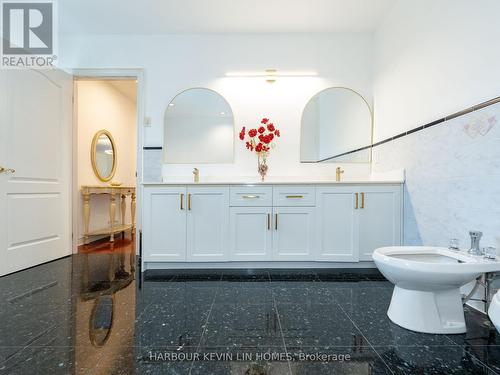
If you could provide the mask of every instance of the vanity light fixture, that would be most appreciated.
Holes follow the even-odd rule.
[[[317,72],[311,71],[299,71],[281,72],[276,69],[267,69],[263,72],[230,72],[226,73],[226,77],[260,77],[265,78],[267,83],[274,83],[278,77],[309,77],[318,76]]]

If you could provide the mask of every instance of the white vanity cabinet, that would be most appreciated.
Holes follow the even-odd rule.
[[[359,186],[357,191],[359,195],[359,208],[356,212],[358,219],[358,237],[359,261],[371,261],[373,250],[380,247],[401,244],[402,229],[401,188],[398,186]]]
[[[227,261],[229,257],[229,243],[228,239],[229,229],[229,187],[168,186],[162,187],[156,186],[144,188],[143,247],[145,251],[143,252],[144,260],[148,262],[161,261],[166,262],[178,261],[182,262]]]
[[[296,185],[292,184],[219,185],[203,184],[169,185],[153,184],[144,186],[143,221],[143,259],[147,267],[153,264],[176,262],[199,263],[214,262],[218,263],[237,262],[258,267],[273,267],[269,262],[334,262],[349,262],[370,261],[373,250],[380,246],[401,245],[402,211],[402,185],[397,183],[387,184],[325,184]]]
[[[373,250],[379,247],[397,245],[401,243],[401,186],[395,185],[372,186],[368,185],[352,185],[354,186],[322,187],[317,189],[317,216],[318,260],[333,261],[347,261],[351,262],[364,261],[371,261]]]

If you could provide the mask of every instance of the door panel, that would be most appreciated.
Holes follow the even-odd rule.
[[[70,201],[72,110],[72,76],[57,70],[38,71],[32,70],[5,70],[0,72],[2,91],[0,110],[0,166],[15,169],[15,173],[0,174],[0,210],[2,233],[0,233],[0,251],[3,267],[0,271],[2,275],[71,254],[71,205]]]
[[[357,240],[358,239],[355,211],[354,192],[351,187],[335,187],[331,188],[324,188],[318,189],[317,195],[318,199],[318,205],[317,209],[318,215],[317,235],[318,241],[318,249],[317,260],[324,260],[354,262],[358,261]]]
[[[229,260],[229,187],[211,187],[188,187],[187,236],[187,261],[225,261]]]
[[[272,227],[271,223],[272,207],[233,207],[230,214],[231,236],[231,260],[235,261],[252,260],[256,261],[272,259]]]
[[[359,229],[360,233],[359,240],[359,244],[360,260],[366,260],[371,261],[373,251],[378,247],[398,245],[401,243],[401,227],[400,223],[401,217],[401,196],[399,187],[360,187],[360,190],[364,196],[364,208],[360,208],[359,213]]]
[[[186,187],[172,187],[170,188],[146,188],[144,194],[144,224],[143,229],[144,251],[144,261],[185,261],[186,259],[186,191]]]
[[[314,243],[315,209],[312,207],[281,207],[279,208],[274,208],[273,225],[274,229],[273,238],[273,260],[291,261],[296,260],[314,260]]]

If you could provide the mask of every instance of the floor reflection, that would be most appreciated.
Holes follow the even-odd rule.
[[[103,242],[93,252],[86,248],[77,255],[1,278],[0,283],[0,373],[12,374],[232,374],[236,375],[393,374],[431,373],[436,374],[492,374],[500,372],[500,337],[484,316],[467,308],[466,315],[469,332],[464,335],[430,335],[411,332],[392,324],[385,316],[393,287],[375,271],[337,270],[251,270],[151,272],[142,281],[136,269],[133,241],[126,238],[117,241],[113,247]]]

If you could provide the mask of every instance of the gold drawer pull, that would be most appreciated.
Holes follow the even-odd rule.
[[[305,197],[302,195],[287,195],[286,198],[291,199],[300,199]]]
[[[184,198],[184,194],[180,194],[180,209],[183,210],[184,210],[183,203]]]
[[[275,217],[275,230],[278,230],[278,215],[276,212]]]
[[[359,193],[355,193],[355,209],[358,209],[359,205]]]
[[[258,195],[243,195],[242,198],[245,199],[257,199],[261,197]]]
[[[361,194],[361,209],[364,209],[365,207],[365,195],[363,191]]]
[[[267,229],[270,230],[271,223],[270,222],[270,215],[268,212],[267,217]]]
[[[187,198],[187,202],[188,210],[191,210],[191,194],[188,194]]]

